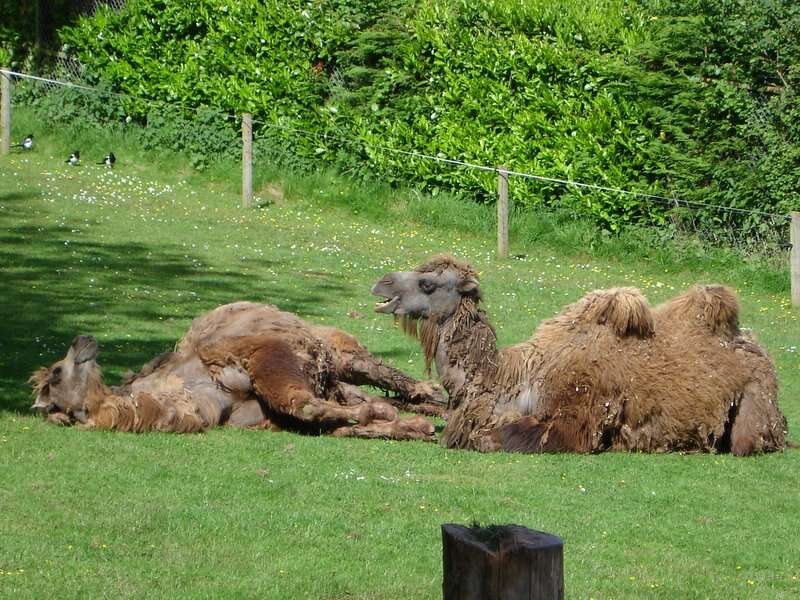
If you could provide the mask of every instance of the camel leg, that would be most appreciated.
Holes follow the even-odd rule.
[[[410,403],[425,402],[436,405],[447,406],[447,402],[441,392],[430,383],[418,381],[390,366],[386,365],[379,359],[370,354],[358,341],[355,337],[341,330],[326,326],[317,326],[312,328],[315,335],[326,342],[333,352],[337,375],[339,380],[355,385],[370,385],[386,391],[399,394],[404,401]]]
[[[336,401],[342,404],[351,406],[365,403],[378,402],[385,402],[404,412],[409,412],[429,416],[444,417],[446,412],[446,407],[438,404],[432,404],[423,402],[417,403],[412,403],[404,402],[402,398],[396,397],[381,397],[366,393],[360,388],[354,385],[347,383],[339,382],[336,387],[334,394]]]
[[[429,382],[413,379],[397,369],[384,363],[370,354],[365,349],[355,353],[340,353],[341,360],[339,363],[340,369],[338,373],[340,379],[354,385],[370,385],[386,391],[397,393],[406,404],[419,404],[423,403],[446,408],[448,404],[441,391]]]
[[[471,430],[463,431],[456,427],[451,427],[452,421],[445,430],[443,438],[445,447],[454,448],[471,449],[483,452],[492,452],[499,451],[529,453],[565,452],[590,452],[597,449],[589,445],[588,438],[576,436],[569,420],[563,429],[558,420],[551,418],[541,420],[532,416],[523,416],[499,425],[492,425]]]
[[[413,413],[433,417],[437,417],[446,419],[449,411],[446,405],[423,402],[415,403],[405,402],[400,398],[395,398],[389,397],[385,400],[401,411]]]
[[[306,423],[317,423],[326,428],[331,426],[342,425],[352,422],[363,424],[376,420],[394,420],[397,415],[396,409],[384,402],[375,402],[365,403],[354,406],[344,406],[339,403],[315,397],[302,372],[298,358],[287,344],[279,340],[268,340],[252,354],[248,363],[248,370],[257,394],[266,401],[270,409],[278,413],[293,417]]]
[[[333,431],[334,436],[341,437],[378,438],[382,439],[405,440],[434,441],[434,427],[428,420],[422,417],[417,416],[413,417],[399,418],[390,421],[375,421],[365,424],[341,427]]]
[[[257,428],[266,428],[270,427],[271,423],[265,416],[260,404],[257,399],[251,399],[235,403],[226,424],[235,427],[246,428],[250,427]]]
[[[67,414],[63,412],[54,412],[47,414],[46,419],[47,422],[59,425],[65,426],[69,426],[73,424],[73,419]]]
[[[354,406],[375,401],[383,401],[383,399],[367,393],[360,388],[354,385],[342,382],[338,382],[331,395],[336,402],[342,405],[349,406]]]
[[[369,402],[354,406],[343,406],[335,402],[315,397],[303,382],[301,385],[291,384],[282,387],[278,386],[273,387],[263,396],[272,410],[298,419],[305,422],[334,425],[353,422],[364,424],[376,420],[391,420],[397,417],[397,409],[384,402]],[[262,395],[257,385],[256,390]]]

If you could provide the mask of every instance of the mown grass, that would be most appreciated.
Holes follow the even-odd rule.
[[[527,338],[537,323],[590,288],[635,284],[657,303],[698,280],[735,285],[743,303],[742,325],[753,328],[775,359],[782,385],[780,402],[794,434],[800,424],[800,355],[796,352],[800,315],[790,307],[780,274],[738,263],[731,255],[681,257],[678,251],[663,248],[664,259],[643,260],[647,248],[618,254],[573,246],[591,231],[577,228],[560,246],[558,229],[538,240],[518,230],[514,251],[524,258],[495,260],[491,210],[456,201],[354,186],[326,175],[296,176],[265,168],[260,171],[259,208],[244,212],[234,188],[237,172],[190,173],[179,157],[141,155],[133,138],[76,129],[39,136],[37,150],[0,159],[0,294],[7,313],[0,324],[0,537],[0,597],[215,597],[396,599],[440,597],[441,577],[440,523],[516,523],[562,535],[565,541],[566,590],[569,598],[791,598],[800,594],[800,541],[795,534],[800,463],[798,450],[746,459],[709,455],[530,456],[446,451],[436,445],[335,439],[225,429],[194,436],[111,434],[50,427],[25,412],[31,398],[25,380],[33,369],[61,357],[76,332],[96,334],[108,380],[171,347],[195,316],[221,303],[244,299],[271,302],[308,319],[343,327],[392,364],[422,377],[422,359],[417,346],[371,309],[370,284],[385,271],[410,267],[434,252],[446,250],[470,259],[481,271],[488,309],[504,345]],[[72,169],[62,162],[74,147],[81,147],[85,165]],[[95,164],[110,149],[120,160],[113,172]],[[16,114],[20,134],[37,125]]]

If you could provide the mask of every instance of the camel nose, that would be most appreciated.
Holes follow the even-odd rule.
[[[73,340],[72,345],[81,348],[93,344],[97,344],[97,341],[95,337],[90,335],[77,335]]]

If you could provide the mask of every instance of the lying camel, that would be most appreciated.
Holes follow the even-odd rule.
[[[353,336],[332,327],[312,325],[273,306],[246,302],[223,305],[194,320],[175,350],[154,358],[138,373],[129,375],[117,389],[106,386],[96,361],[99,343],[91,336],[76,336],[65,358],[35,372],[31,378],[37,396],[32,408],[46,414],[49,421],[66,424],[81,422],[92,428],[140,432],[146,431],[195,432],[225,424],[243,427],[284,428],[311,433],[329,433],[340,436],[433,440],[434,426],[422,416],[399,417],[396,405],[415,412],[438,413],[445,404],[441,394],[428,383],[416,381],[372,356]],[[379,399],[360,390],[357,385],[370,385],[398,395]]]
[[[494,331],[480,306],[481,294],[477,273],[470,265],[445,254],[428,260],[414,271],[388,273],[373,286],[372,293],[385,299],[375,310],[397,316],[404,330],[420,339],[428,370],[433,361],[454,408],[442,435],[445,446],[486,451],[504,450],[526,452],[595,452],[604,450],[733,452],[736,456],[784,449],[787,422],[777,406],[778,384],[774,365],[764,349],[738,327],[738,302],[732,291],[722,286],[697,286],[652,310],[638,289],[618,288],[591,292],[553,318],[543,322],[528,341],[498,350]]]

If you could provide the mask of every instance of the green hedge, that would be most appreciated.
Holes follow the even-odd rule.
[[[796,208],[800,182],[800,111],[796,94],[800,81],[800,6],[789,0],[419,0],[317,0],[313,1],[201,0],[187,4],[156,0],[130,0],[122,13],[103,9],[60,32],[63,41],[98,80],[138,97],[189,107],[205,106],[231,113],[253,112],[258,121],[304,131],[258,128],[262,151],[306,167],[323,164],[396,183],[414,182],[429,190],[456,189],[482,200],[493,198],[494,176],[388,152],[381,148],[411,150],[559,178],[567,178],[712,204],[782,213]],[[639,198],[575,190],[554,184],[514,180],[512,198],[523,206],[564,205],[584,211],[614,231],[629,222],[664,222],[670,207]],[[757,232],[769,226],[760,219],[707,210],[694,215],[707,226],[737,226]],[[141,120],[161,118],[166,126],[194,114],[154,113],[152,104],[130,101],[124,112]]]

